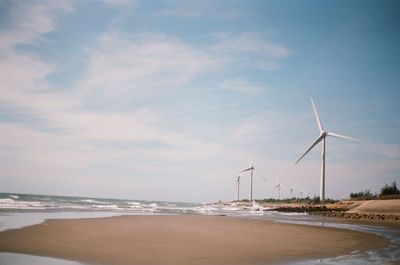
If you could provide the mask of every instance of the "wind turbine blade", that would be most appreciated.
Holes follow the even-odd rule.
[[[313,98],[311,96],[311,101],[313,109],[317,122],[320,133],[321,132],[323,131],[323,128],[318,114],[315,103]]]
[[[296,165],[299,161],[300,162],[301,159],[316,145],[325,137],[325,135],[321,135],[321,136],[316,139],[316,140],[307,150],[295,163]]]
[[[253,170],[255,169],[253,165],[254,159],[253,157],[250,164],[250,167],[245,169],[240,172],[240,173],[248,171]]]
[[[253,169],[255,168],[251,167],[249,168],[248,168],[240,172],[240,173],[252,170]]]
[[[339,138],[350,140],[357,141],[361,141],[358,139],[354,138],[338,134],[330,132],[327,132],[327,135]]]

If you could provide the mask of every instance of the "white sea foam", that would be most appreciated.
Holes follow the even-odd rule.
[[[53,208],[55,208],[74,210],[89,210],[90,208],[90,207],[82,205],[72,205],[64,204],[66,205],[62,205],[55,207]]]
[[[155,203],[152,203],[148,205],[147,206],[153,209],[157,209],[158,207],[159,206]]]
[[[45,205],[39,202],[27,201],[16,201],[10,198],[6,198],[4,199],[0,199],[0,209],[24,209],[22,210],[29,209],[45,209]]]
[[[194,211],[195,212],[200,214],[209,215],[223,215],[236,216],[255,215],[259,215],[264,213],[261,211],[249,210],[244,207],[236,205],[230,205],[216,204],[210,205],[204,204],[200,207],[195,207],[190,209]]]
[[[118,205],[113,204],[111,205],[97,205],[93,207],[103,210],[106,209],[114,210],[118,210],[122,209],[117,206]]]
[[[143,205],[141,203],[133,201],[127,201],[124,203],[128,204],[133,205]]]
[[[98,204],[107,204],[107,202],[95,201],[97,200],[89,199],[82,199],[81,202],[93,203]]]
[[[144,205],[138,202],[132,201],[126,201],[125,203],[129,205],[130,205],[129,208],[135,210],[143,210],[145,208]]]
[[[12,199],[10,198],[6,198],[4,199],[0,199],[0,204],[4,204],[2,203],[7,204],[11,204],[16,202]]]

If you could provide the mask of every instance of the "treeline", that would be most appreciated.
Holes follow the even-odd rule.
[[[295,198],[276,199],[272,198],[258,199],[255,201],[258,203],[294,203],[313,204],[318,204],[321,202],[319,196],[315,196],[313,197]],[[334,199],[327,198],[326,200],[325,198],[325,203],[332,203],[339,202],[336,200],[332,200]],[[247,200],[242,200],[245,201],[249,201]]]
[[[397,198],[398,196],[395,195],[399,195],[400,199],[400,191],[397,185],[396,181],[395,181],[390,184],[390,185],[386,183],[381,189],[381,190],[380,194],[374,194],[369,190],[362,191],[355,193],[350,193],[350,198],[353,199],[373,199],[386,198],[384,197],[391,198]]]

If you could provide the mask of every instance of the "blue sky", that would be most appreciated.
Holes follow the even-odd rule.
[[[309,98],[314,97],[325,129],[362,139],[361,143],[329,138],[327,142],[327,197],[345,198],[349,193],[369,189],[377,193],[382,185],[400,179],[400,44],[400,5],[398,1],[146,1],[108,0],[104,1],[1,1],[0,6],[0,171],[1,191],[157,200],[204,202],[235,199],[235,181],[239,171],[247,167],[254,156],[255,169],[255,198],[275,197],[275,183],[282,182],[282,196],[289,196],[290,186],[312,196],[319,193],[320,147],[315,148],[298,166],[293,164],[319,134]],[[243,174],[241,198],[248,198],[249,176]]]

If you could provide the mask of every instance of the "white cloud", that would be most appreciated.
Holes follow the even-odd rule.
[[[9,30],[0,34],[0,46],[3,48],[10,48],[17,43],[32,43],[37,40],[45,33],[52,32],[55,28],[55,18],[59,12],[64,13],[74,12],[74,9],[70,2],[66,1],[13,1],[12,4],[13,7],[11,15],[11,25]]]
[[[233,64],[237,67],[242,68],[260,69],[266,71],[276,70],[280,69],[282,60],[290,56],[291,51],[283,45],[270,41],[271,36],[258,34],[259,33],[246,32],[237,34],[229,33],[219,33],[215,34],[216,42],[212,49],[216,56],[224,60],[226,64]]]
[[[111,5],[117,6],[124,7],[134,4],[135,4],[139,1],[135,0],[103,0],[104,2],[105,3]]]
[[[13,51],[13,45],[22,41],[32,43],[39,41],[42,34],[56,29],[52,16],[40,16],[48,13],[35,6],[33,14],[39,16],[31,28],[27,27],[20,31],[14,31],[17,38],[7,43],[8,47],[1,50],[4,59],[0,63],[1,74],[0,79],[4,85],[0,91],[0,101],[9,109],[26,114],[35,120],[35,125],[2,122],[0,131],[1,135],[0,144],[3,150],[8,150],[4,160],[10,162],[3,173],[9,176],[19,176],[40,174],[44,179],[55,175],[69,177],[78,175],[85,177],[96,168],[96,164],[123,163],[122,172],[115,172],[113,178],[139,171],[143,174],[154,174],[162,172],[166,165],[196,159],[201,159],[211,154],[208,150],[218,150],[217,146],[161,126],[160,120],[164,118],[157,110],[141,109],[121,112],[104,109],[101,112],[85,109],[86,102],[93,100],[93,95],[97,95],[96,101],[112,99],[117,102],[135,100],[138,95],[161,95],[183,87],[199,74],[214,67],[215,61],[206,55],[177,40],[162,36],[134,36],[126,40],[114,33],[103,34],[97,47],[90,49],[90,59],[87,66],[87,76],[82,83],[78,83],[75,89],[64,92],[56,90],[46,81],[46,76],[57,70],[54,66],[31,56],[27,53],[20,54]],[[135,148],[120,148],[131,144]],[[8,33],[3,33],[0,38],[5,39]],[[159,161],[154,166],[151,161]],[[127,163],[131,160],[137,161],[133,163]],[[19,167],[23,162],[24,168]],[[150,144],[152,148],[145,148]]]
[[[44,1],[36,2],[14,1],[11,17],[10,28],[0,33],[0,55],[2,59],[0,61],[0,82],[4,84],[0,90],[0,102],[7,106],[11,106],[17,109],[22,109],[30,111],[34,109],[50,109],[55,106],[62,107],[67,103],[60,99],[56,93],[51,92],[44,79],[49,74],[55,71],[55,67],[26,53],[18,53],[15,49],[15,45],[20,43],[29,44],[39,43],[43,34],[55,30],[55,23],[56,15],[59,11],[63,13],[74,11],[69,2],[59,1]]]
[[[235,9],[230,5],[213,1],[174,1],[169,3],[169,5],[161,9],[161,8],[151,12],[149,14],[158,17],[163,16],[179,18],[188,19],[196,19],[200,18],[207,19],[235,19],[239,18],[243,16],[242,12]]]
[[[227,52],[252,53],[264,55],[276,58],[282,58],[286,57],[290,55],[290,51],[285,47],[281,45],[270,42],[262,38],[259,34],[247,32],[248,33],[242,33],[238,35],[222,33],[216,35],[219,40],[219,44],[215,48],[222,52]]]
[[[196,76],[217,67],[218,62],[210,56],[187,45],[178,40],[161,35],[137,35],[126,37],[114,32],[108,32],[101,37],[99,46],[90,50],[90,58],[88,64],[88,74],[84,84],[82,85],[88,93],[92,92],[106,98],[113,97],[125,100],[148,95],[158,95],[181,88],[186,85]]]
[[[222,82],[219,86],[221,89],[243,93],[253,93],[268,89],[268,87],[264,85],[265,86],[252,83],[245,79],[230,79]]]
[[[296,132],[292,129],[298,124],[301,124],[303,118],[296,117],[292,117],[287,114],[281,113],[274,111],[263,111],[265,112],[249,113],[245,118],[238,121],[236,125],[230,132],[224,140],[232,143],[246,143],[253,142],[253,143],[270,141],[275,142],[277,138],[282,140],[282,145],[285,140],[280,137],[286,137]]]

